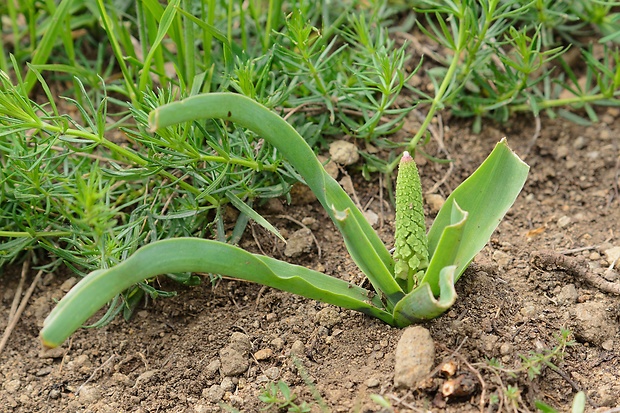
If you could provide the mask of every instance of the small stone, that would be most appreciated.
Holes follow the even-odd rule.
[[[148,383],[152,378],[156,376],[159,371],[160,370],[154,369],[152,370],[148,370],[141,374],[136,378],[135,383],[133,387],[136,388],[140,387],[143,383]]]
[[[329,328],[333,328],[337,324],[341,322],[342,318],[339,312],[333,307],[326,307],[317,312],[315,316],[315,322],[322,326]]]
[[[229,377],[224,377],[221,383],[220,384],[220,388],[225,392],[233,392],[235,389],[235,384],[231,378]]]
[[[578,136],[573,143],[573,147],[578,150],[580,150],[586,147],[587,146],[587,142],[586,138],[582,136]]]
[[[429,375],[433,365],[435,356],[435,346],[429,331],[423,327],[419,326],[413,326],[405,329],[397,345],[395,356],[395,368],[394,383],[396,388],[414,388],[418,382],[422,380]]]
[[[79,391],[78,395],[80,401],[84,404],[91,404],[95,402],[101,398],[101,392],[96,386],[84,385]]]
[[[567,216],[563,216],[559,218],[557,222],[558,227],[563,228],[569,225],[571,221],[571,218]]]
[[[275,349],[280,350],[284,347],[284,341],[281,337],[277,337],[273,339],[270,344],[272,345]]]
[[[325,170],[332,178],[337,179],[339,174],[339,169],[337,164],[326,157],[321,155],[320,155],[316,157],[320,161],[323,166]]]
[[[372,388],[377,387],[380,385],[380,381],[379,379],[375,377],[371,377],[365,383],[368,388]]]
[[[302,341],[300,340],[296,340],[292,345],[290,351],[291,355],[296,355],[300,356],[304,355],[305,351],[305,347]]]
[[[571,304],[576,303],[579,295],[574,284],[567,284],[561,288],[561,291],[557,294],[556,298],[559,304]]]
[[[73,371],[77,371],[88,370],[91,366],[92,368],[92,364],[86,354],[81,354],[72,360],[67,363],[67,369]]]
[[[576,337],[594,344],[600,345],[606,341],[611,339],[618,333],[618,325],[612,321],[607,313],[606,304],[599,302],[590,301],[577,304],[571,312],[572,329]]]
[[[77,278],[75,277],[71,277],[66,280],[63,283],[60,287],[60,289],[64,292],[68,292],[76,283],[77,285]]]
[[[613,339],[609,339],[609,340],[604,341],[601,345],[602,348],[607,351],[612,351],[614,347],[614,343]]]
[[[620,246],[615,246],[613,247],[605,250],[604,253],[606,254],[607,260],[610,264],[615,263],[615,268],[620,269]]]
[[[359,159],[359,154],[355,145],[347,141],[342,140],[338,140],[331,143],[330,146],[329,151],[332,161],[338,164],[347,166],[356,163]]]
[[[251,341],[249,337],[245,334],[240,332],[234,332],[231,336],[229,343],[229,347],[230,347],[238,351],[242,354],[247,355],[250,351],[252,347]]]
[[[364,216],[368,222],[372,227],[376,227],[379,221],[379,216],[373,211],[369,209],[362,212]]]
[[[21,385],[21,381],[17,379],[14,379],[9,381],[5,382],[3,386],[6,392],[12,394],[12,393],[16,393],[19,389]]]
[[[502,345],[501,343],[499,350],[501,355],[508,355],[512,353],[513,349],[513,345],[510,343],[503,343]]]
[[[588,257],[590,261],[596,261],[600,260],[601,256],[598,252],[594,251],[595,252],[591,252]]]
[[[445,203],[445,199],[442,195],[438,194],[429,194],[424,196],[424,198],[432,213],[438,213],[441,209]]]
[[[292,258],[297,257],[310,252],[312,248],[314,241],[310,229],[306,228],[302,228],[292,233],[287,242],[286,247],[284,253],[287,257]]]
[[[241,374],[245,372],[249,367],[249,362],[246,355],[231,347],[225,347],[220,350],[219,354],[221,363],[220,371],[222,375],[227,376],[233,376]]]
[[[60,391],[56,389],[51,389],[49,393],[49,397],[52,399],[58,399],[60,396]]]
[[[279,378],[280,373],[280,369],[277,367],[271,367],[265,370],[264,369],[264,374],[268,379],[276,381],[275,380]]]
[[[65,349],[61,347],[57,347],[55,348],[49,349],[44,349],[39,352],[39,358],[47,359],[52,358],[61,358],[65,355],[66,349]]]
[[[492,255],[493,260],[497,263],[499,267],[503,269],[508,267],[512,261],[512,257],[508,254],[500,250],[495,250]]]
[[[570,152],[570,150],[568,146],[564,145],[561,145],[556,148],[556,157],[559,158],[565,158]]]
[[[270,359],[273,355],[273,350],[269,348],[264,348],[254,353],[254,358],[259,361],[266,360]]]
[[[206,389],[203,389],[202,394],[203,397],[212,403],[217,403],[223,398],[225,391],[218,385],[213,384],[210,388]]]
[[[520,314],[525,318],[533,318],[538,312],[535,306],[531,304],[528,304],[523,307],[519,310]]]
[[[117,372],[112,375],[112,380],[117,383],[127,386],[131,386],[131,380],[127,375]]]
[[[219,371],[221,367],[221,362],[218,358],[214,360],[208,364],[205,370],[206,376],[211,379],[215,377],[215,376]]]

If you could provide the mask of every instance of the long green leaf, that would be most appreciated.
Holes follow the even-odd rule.
[[[314,299],[365,313],[391,324],[393,319],[391,314],[381,309],[382,304],[379,298],[369,291],[322,273],[260,255],[256,255],[234,246],[216,241],[193,238],[178,238],[154,242],[142,248],[122,263],[109,269],[94,270],[78,283],[58,304],[45,320],[40,336],[44,346],[55,347],[59,345],[116,295],[138,282],[165,273],[194,272],[215,273],[258,283]]]
[[[376,291],[384,294],[388,302],[387,308],[392,309],[405,294],[393,278],[393,260],[388,250],[357,207],[341,187],[325,170],[310,147],[291,125],[264,106],[245,96],[229,93],[211,93],[198,95],[159,107],[150,114],[149,122],[153,131],[178,123],[211,118],[229,120],[253,131],[277,148],[296,169],[316,196],[343,235],[347,247],[353,259],[369,279]]]
[[[445,228],[452,224],[452,218],[453,210],[451,206],[456,202],[461,209],[468,212],[467,223],[462,234],[462,240],[458,249],[454,255],[453,264],[457,265],[455,276],[455,283],[474,257],[486,244],[508,210],[513,204],[524,185],[529,171],[529,166],[522,161],[508,146],[504,138],[496,146],[490,155],[473,174],[457,187],[447,199],[445,205],[438,214],[428,234],[429,248],[432,263],[435,253],[446,253],[438,247]],[[437,288],[431,284],[435,293],[438,293]]]

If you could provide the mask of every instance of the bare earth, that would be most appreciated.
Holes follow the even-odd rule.
[[[160,278],[162,289],[179,291],[178,297],[147,302],[128,323],[119,318],[101,330],[80,330],[58,351],[43,353],[37,335],[45,317],[67,288],[68,272],[55,274],[39,284],[0,358],[0,412],[167,412],[258,411],[267,406],[257,398],[270,380],[284,380],[301,400],[312,406],[312,411],[355,412],[390,411],[371,400],[370,394],[380,394],[399,412],[515,411],[506,395],[514,388],[520,411],[535,410],[533,400],[540,400],[566,412],[578,388],[589,396],[587,411],[612,411],[620,405],[620,296],[605,291],[574,272],[585,267],[589,275],[603,275],[618,288],[618,269],[605,272],[611,263],[604,251],[620,246],[620,203],[618,191],[620,168],[620,124],[618,108],[600,111],[602,123],[589,127],[543,118],[539,137],[535,141],[534,119],[521,116],[504,126],[485,125],[482,135],[470,134],[469,124],[451,118],[443,136],[447,156],[435,140],[424,149],[432,154],[454,159],[454,169],[435,193],[445,196],[481,163],[497,141],[507,135],[509,144],[533,168],[525,189],[486,247],[457,284],[458,303],[442,317],[426,324],[436,345],[435,367],[451,361],[458,370],[449,378],[434,370],[420,389],[394,389],[394,351],[402,331],[365,316],[256,285],[226,279],[189,289]],[[304,222],[316,238],[321,256],[314,241],[305,246],[310,250],[290,259],[284,255],[285,246],[257,226],[248,231],[242,246],[307,266],[359,284],[363,279],[345,251],[339,235],[316,200],[289,207],[273,204],[261,211],[290,238],[301,227],[289,218]],[[353,167],[349,168],[360,204],[379,215],[378,229],[388,246],[392,243],[393,213],[377,176],[370,182],[363,181]],[[489,366],[488,360],[495,357],[507,368],[518,368],[531,352],[543,353],[558,344],[556,338],[564,327],[570,329],[577,344],[566,349],[564,356],[531,380],[525,372],[511,376]],[[17,265],[0,274],[0,330],[4,330],[21,271]],[[553,269],[531,261],[542,250],[555,250],[590,266]],[[421,161],[420,170],[426,192],[446,176],[450,165]],[[462,377],[471,385],[460,398],[444,398],[438,393],[446,380]],[[229,356],[230,340],[249,351],[242,359]],[[434,214],[427,205],[428,225]],[[243,373],[230,374],[240,364]],[[403,133],[416,127],[412,120]],[[36,273],[31,269],[26,286]]]

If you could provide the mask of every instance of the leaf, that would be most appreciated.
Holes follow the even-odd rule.
[[[513,204],[524,185],[530,168],[507,146],[506,139],[502,139],[496,146],[489,156],[474,173],[453,191],[438,214],[428,234],[430,260],[429,269],[433,264],[433,260],[439,259],[435,254],[453,253],[453,264],[457,266],[455,273],[455,283],[474,257],[486,244],[508,210]],[[457,251],[452,252],[438,248],[442,239],[444,230],[453,223],[453,216],[456,212],[453,206],[454,202],[467,213],[467,219]],[[437,286],[430,283],[435,295],[439,293]]]
[[[348,250],[355,262],[365,274],[378,292],[384,292],[388,301],[388,309],[393,308],[396,302],[405,295],[393,278],[393,260],[388,250],[359,209],[341,187],[325,170],[308,144],[290,124],[261,104],[245,96],[231,93],[209,93],[195,96],[159,107],[149,115],[149,123],[153,131],[179,123],[212,118],[232,121],[251,130],[273,145],[296,169],[327,212],[343,236]]]
[[[454,278],[456,266],[449,266],[442,269],[439,276],[439,286],[440,290],[439,299],[435,298],[429,284],[424,282],[417,288],[405,296],[396,306],[394,310],[394,324],[398,327],[405,327],[413,323],[426,321],[439,316],[453,305],[457,296],[454,286]]]
[[[217,241],[194,238],[177,238],[154,242],[140,249],[125,261],[109,269],[102,269],[91,272],[66,294],[45,320],[40,336],[44,345],[52,348],[58,346],[70,335],[79,328],[95,313],[118,294],[136,283],[160,274],[190,272],[219,274],[254,282],[324,302],[359,311],[380,319],[387,323],[392,323],[393,319],[391,314],[381,309],[382,304],[379,298],[367,290],[313,270],[251,253],[237,247]]]

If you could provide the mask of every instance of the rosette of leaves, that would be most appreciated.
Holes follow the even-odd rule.
[[[159,107],[150,114],[151,132],[175,133],[174,125],[184,124],[185,128],[204,128],[199,122],[205,119],[220,119],[233,122],[257,134],[276,147],[315,194],[341,234],[352,258],[371,283],[373,290],[352,285],[345,281],[310,269],[249,252],[232,245],[212,240],[193,238],[180,238],[156,241],[140,249],[127,259],[114,267],[93,271],[81,280],[58,304],[46,319],[41,334],[42,343],[49,347],[58,346],[94,314],[120,293],[134,284],[161,274],[191,272],[218,274],[251,281],[338,306],[359,311],[397,327],[402,327],[439,316],[453,304],[456,298],[454,285],[474,257],[484,246],[497,226],[520,192],[528,175],[529,167],[510,150],[505,140],[500,141],[482,165],[449,196],[426,235],[420,181],[415,163],[407,153],[402,158],[397,182],[396,252],[392,255],[355,204],[336,181],[328,175],[312,150],[295,129],[279,116],[250,98],[230,93],[211,93],[198,95]]]

